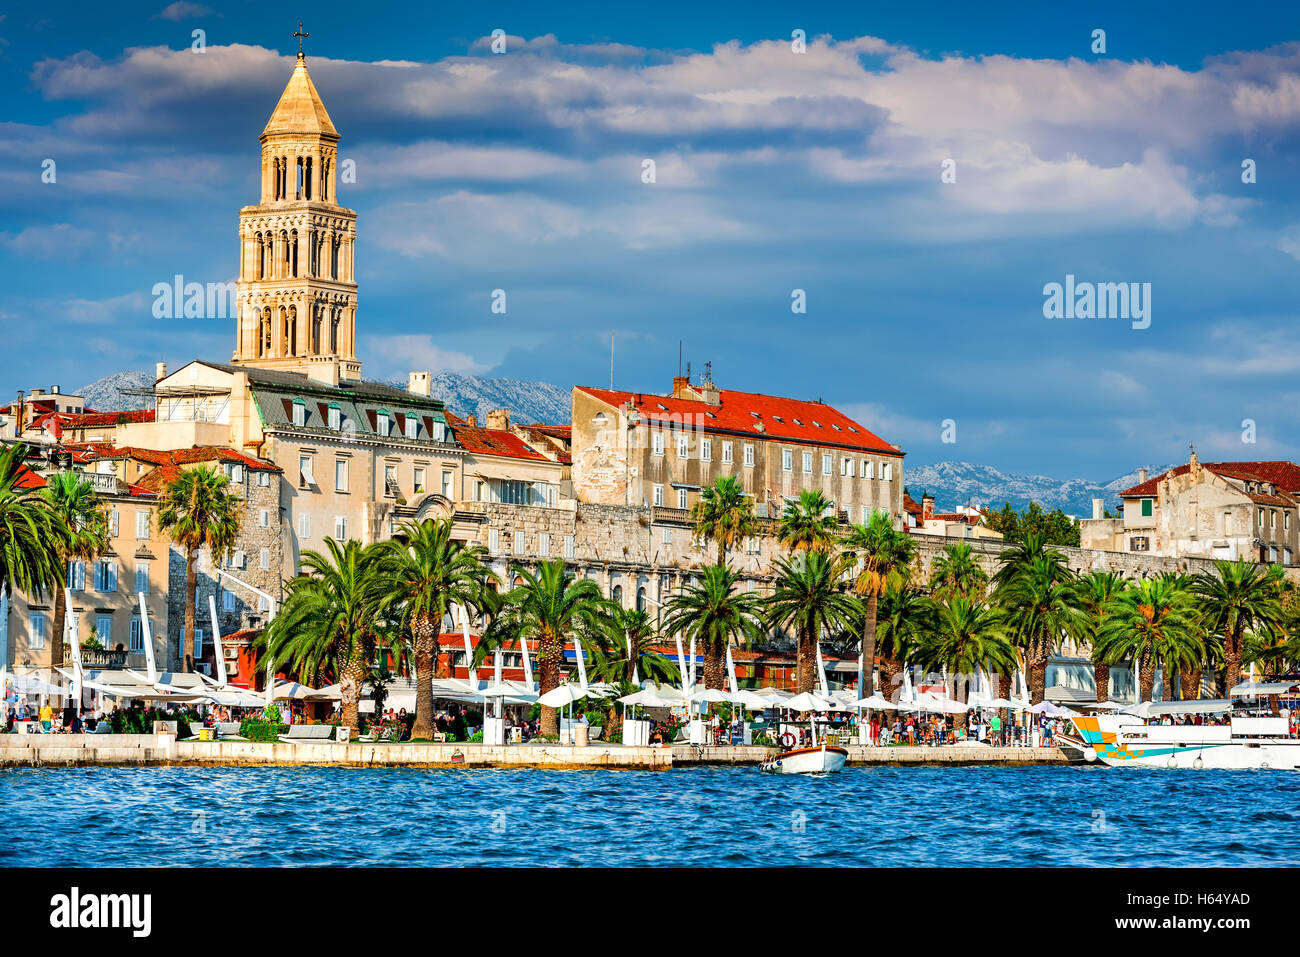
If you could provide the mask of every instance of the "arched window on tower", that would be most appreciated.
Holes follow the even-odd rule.
[[[290,305],[288,313],[288,320],[286,332],[285,354],[293,356],[298,354],[297,349],[297,310],[295,305]]]
[[[263,234],[258,231],[255,236],[256,248],[256,261],[254,267],[254,279],[259,280],[264,279],[265,255],[265,246]]]
[[[305,160],[304,179],[304,198],[310,201],[312,198],[312,184],[313,164],[312,157],[308,156]]]
[[[297,229],[295,229],[289,234],[291,267],[290,276],[297,278],[299,273],[298,250],[299,246]]]
[[[339,254],[339,238],[336,236],[331,236],[331,257],[330,278],[338,280]]]
[[[621,585],[614,585],[611,591],[611,600],[616,604],[621,607],[623,602],[623,589]]]
[[[295,158],[295,199],[299,200],[303,198],[304,177],[304,158],[300,156]]]
[[[277,278],[284,278],[290,276],[290,260],[291,252],[289,242],[289,235],[287,231],[282,230],[280,234],[280,240],[282,251],[280,258],[280,265]]]
[[[313,316],[312,320],[310,349],[312,354],[319,355],[321,351],[322,307],[319,303],[313,306]]]
[[[323,203],[329,201],[329,181],[332,165],[331,161],[327,159],[322,159],[320,183],[320,198]]]
[[[645,611],[647,604],[646,598],[647,594],[646,587],[642,586],[638,588],[636,598],[636,611]]]
[[[264,357],[269,356],[271,350],[272,334],[272,315],[270,307],[263,307],[260,325],[258,348],[258,357]]]
[[[331,354],[337,355],[339,351],[339,331],[340,319],[338,306],[332,309],[330,337],[330,350]]]

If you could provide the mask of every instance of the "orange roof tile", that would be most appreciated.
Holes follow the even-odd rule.
[[[460,445],[472,452],[497,456],[550,462],[548,458],[535,450],[512,432],[503,430],[495,430],[465,426],[453,426],[453,434]]]
[[[1300,493],[1300,465],[1287,461],[1245,461],[1241,462],[1211,462],[1201,463],[1203,468],[1213,473],[1238,480],[1258,481],[1272,484],[1282,491],[1288,493]],[[1191,464],[1186,463],[1120,492],[1120,498],[1156,496],[1158,484],[1166,477],[1187,474]]]
[[[630,402],[642,417],[649,421],[684,422],[707,431],[731,433],[796,443],[846,447],[892,455],[903,455],[901,451],[868,429],[832,407],[823,403],[729,390],[719,390],[720,402],[715,406],[702,401],[589,387],[577,387],[583,392],[612,406],[620,407]]]

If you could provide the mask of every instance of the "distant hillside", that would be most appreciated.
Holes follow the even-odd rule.
[[[444,372],[433,376],[431,383],[432,394],[446,402],[450,410],[461,416],[475,415],[481,424],[488,410],[508,408],[514,421],[524,422],[566,423],[570,421],[571,398],[569,391],[545,382],[529,382],[508,378],[477,377]],[[154,373],[142,370],[130,370],[112,374],[79,389],[89,407],[101,411],[120,411],[147,407],[145,397],[123,393],[127,389],[148,389],[154,384]],[[406,389],[407,379],[392,379],[387,384]]]
[[[1056,508],[1082,519],[1092,515],[1092,499],[1099,496],[1112,511],[1119,505],[1118,492],[1137,484],[1138,478],[1136,471],[1101,482],[1077,478],[1064,480],[1041,475],[1002,472],[996,468],[965,462],[940,462],[935,464],[909,467],[905,470],[905,481],[913,498],[918,500],[925,490],[934,495],[937,509],[943,510],[966,504],[997,507],[1008,501],[1017,509],[1024,508],[1032,499],[1048,510]],[[1149,469],[1150,476],[1158,475],[1171,466]]]

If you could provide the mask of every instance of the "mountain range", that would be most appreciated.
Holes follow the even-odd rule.
[[[1058,508],[1067,514],[1086,519],[1092,515],[1092,498],[1101,498],[1112,512],[1120,503],[1118,493],[1138,483],[1137,470],[1103,481],[1076,478],[1064,480],[1042,475],[1003,472],[993,467],[965,462],[944,461],[928,465],[908,466],[904,473],[910,495],[918,502],[926,491],[935,496],[937,510],[944,511],[963,505],[986,506],[997,509],[1006,501],[1019,510],[1033,500],[1049,511]],[[1148,469],[1150,476],[1158,475],[1172,466]]]
[[[431,394],[445,402],[451,411],[462,417],[474,415],[479,423],[484,423],[487,411],[504,408],[510,409],[512,420],[524,423],[566,423],[570,421],[571,396],[569,391],[545,382],[530,382],[509,378],[493,378],[442,372],[431,377]],[[145,396],[135,393],[152,388],[155,380],[152,371],[128,370],[109,375],[85,386],[77,393],[85,399],[87,406],[100,411],[121,411],[146,407]],[[405,379],[375,380],[402,389],[408,387]]]
[[[1119,504],[1118,493],[1138,482],[1136,471],[1102,481],[1079,478],[1061,479],[1043,475],[1005,472],[990,466],[966,462],[943,461],[906,468],[905,480],[912,497],[918,501],[926,490],[935,496],[937,510],[946,511],[965,504],[998,508],[1006,501],[1019,510],[1033,500],[1048,510],[1058,508],[1070,515],[1090,517],[1093,498],[1101,498],[1112,511]],[[441,372],[431,378],[431,394],[443,400],[451,411],[463,417],[474,415],[481,424],[489,410],[507,408],[515,422],[569,423],[571,415],[571,392],[549,383]],[[144,407],[144,396],[132,393],[153,387],[153,373],[142,370],[128,370],[104,377],[80,390],[88,406],[105,412]],[[399,389],[407,387],[405,379],[380,380]],[[1152,469],[1150,475],[1157,475],[1166,469]]]

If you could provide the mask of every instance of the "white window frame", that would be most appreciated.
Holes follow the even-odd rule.
[[[782,470],[786,472],[793,472],[793,449],[782,449]],[[749,449],[753,446],[746,446],[747,458]],[[751,464],[747,462],[746,464]]]
[[[311,530],[311,518],[310,513],[305,512],[301,512],[298,517],[298,535],[300,539],[309,539]]]
[[[809,451],[802,452],[802,470],[803,474],[812,474],[813,470],[813,453]]]
[[[725,440],[722,444],[722,464],[732,464],[734,460],[734,452],[733,443]]]
[[[676,445],[678,459],[689,459],[689,437],[684,431],[678,433]]]
[[[149,561],[142,559],[137,559],[135,566],[135,589],[136,593],[143,592],[147,595],[149,591]]]
[[[137,540],[148,539],[150,530],[150,514],[149,510],[139,508],[136,512],[136,536]]]
[[[677,489],[677,508],[684,510],[688,508],[688,491],[685,489]]]
[[[30,648],[35,649],[43,649],[46,644],[46,615],[42,612],[34,611],[29,613],[29,626]]]
[[[334,536],[335,540],[341,543],[346,541],[347,529],[347,521],[346,516],[336,516],[334,526]]]
[[[564,541],[564,558],[569,559],[574,558],[576,553],[576,542],[574,534],[566,534]]]
[[[708,437],[703,437],[700,444],[701,452],[700,457],[702,461],[712,461],[712,439]]]
[[[655,484],[653,487],[653,497],[652,502],[655,507],[662,507],[664,503],[664,486],[660,484]]]
[[[658,429],[651,429],[651,446],[652,454],[656,456],[663,456],[665,453],[664,435],[662,430]]]
[[[822,474],[825,476],[829,476],[833,474],[833,456],[828,453],[822,453]]]
[[[299,472],[300,476],[299,483],[299,488],[310,488],[315,487],[316,483],[314,476],[314,457],[310,455],[299,454]]]
[[[349,461],[345,458],[336,458],[335,463],[335,488],[336,492],[348,492],[349,488]]]
[[[550,534],[547,532],[541,532],[538,536],[538,555],[543,558],[550,558]]]

